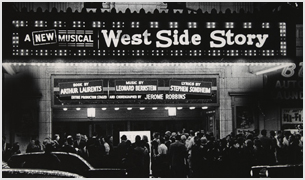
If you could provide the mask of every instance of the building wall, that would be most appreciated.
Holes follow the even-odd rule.
[[[68,65],[52,66],[43,65],[39,66],[27,65],[26,66],[12,65],[18,74],[14,75],[4,74],[4,83],[9,84],[14,84],[14,79],[17,79],[23,76],[30,75],[32,84],[41,95],[41,97],[36,101],[39,108],[37,112],[38,116],[37,120],[39,127],[38,135],[41,143],[45,137],[50,137],[52,134],[52,119],[51,96],[52,91],[51,82],[51,74],[70,75],[107,75],[111,76],[112,74],[119,75],[133,75],[137,76],[144,75],[183,75],[198,75],[198,77],[211,74],[219,74],[219,100],[220,98],[219,114],[220,130],[219,134],[221,139],[233,131],[231,99],[228,92],[237,92],[260,91],[263,87],[263,80],[262,76],[257,76],[250,73],[248,66],[240,66],[236,65],[232,66],[214,66],[208,65],[198,66],[189,64],[185,66],[143,66],[99,66],[89,65],[85,66],[81,65],[77,66],[72,66]],[[17,136],[13,137],[12,141],[28,141],[21,143],[21,149],[25,151],[25,146],[30,139],[30,132],[27,138],[22,138]],[[276,119],[276,118],[267,121],[269,122],[264,125],[265,129],[273,129]],[[10,121],[9,115],[5,115],[6,128],[11,120]],[[10,113],[18,113],[18,112],[11,110]],[[13,87],[8,84],[7,88]]]
[[[196,11],[200,8],[203,12],[207,12],[211,13],[212,9],[216,9],[218,13],[220,11],[224,12],[229,9],[233,12],[239,12],[241,8],[246,12],[253,12],[255,8],[259,9],[266,3],[254,2],[186,2],[185,6],[188,10],[192,10]],[[101,11],[111,11],[112,8],[115,8],[117,12],[121,11],[124,12],[128,7],[133,13],[134,11],[139,12],[143,8],[147,12],[153,12],[157,9],[160,12],[164,11],[167,12],[168,10],[168,4],[164,2],[125,2],[102,2],[97,5],[98,1],[94,4],[88,6],[102,6]],[[47,10],[51,12],[53,7],[57,8],[58,12],[61,11],[65,12],[69,6],[73,12],[76,11],[81,12],[82,8],[85,7],[84,2],[25,2],[14,2],[15,6],[20,12],[23,7],[26,7],[28,11],[36,11],[40,7],[43,11]],[[87,9],[95,11],[93,7],[91,8]]]

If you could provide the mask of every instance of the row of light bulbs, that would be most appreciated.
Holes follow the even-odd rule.
[[[203,63],[15,63],[9,62],[7,63],[1,63],[4,65],[24,66],[30,65],[33,66],[184,66],[188,65],[193,66],[203,66],[205,65],[224,66],[267,66],[293,64],[289,62],[272,62],[252,63],[241,62],[235,63],[215,63],[211,62]]]
[[[170,108],[177,108],[175,109],[180,110],[184,108],[182,107],[166,107],[163,109],[168,110]],[[197,109],[195,108],[197,107],[192,107],[194,106],[188,108],[191,110]],[[200,108],[202,109],[208,109],[208,108],[207,106],[203,106],[203,107]],[[141,110],[145,110],[147,108],[143,107],[138,108]],[[152,110],[156,110],[159,108],[157,107],[152,107]],[[132,110],[133,108],[131,107],[127,107],[127,110]],[[101,109],[102,111],[106,110],[108,109],[104,107],[102,108]],[[120,109],[119,107],[115,107],[114,110],[120,110]],[[69,109],[67,108],[63,108],[64,111],[66,111]],[[79,111],[82,109],[80,108],[76,108],[77,111]]]

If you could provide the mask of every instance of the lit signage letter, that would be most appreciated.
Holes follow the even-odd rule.
[[[191,39],[192,44],[195,45],[199,45],[201,42],[201,36],[198,34],[194,34]]]
[[[253,45],[253,41],[252,40],[256,38],[256,35],[252,34],[248,34],[247,37],[248,38],[247,45]]]
[[[179,45],[178,36],[178,30],[174,30],[174,34],[173,37],[174,39],[173,44],[175,45]]]
[[[168,42],[165,44],[163,44],[158,41],[156,41],[156,47],[160,47],[165,48],[170,47],[172,43],[172,40],[170,38],[162,36],[162,34],[168,34],[166,35],[171,36],[171,31],[169,30],[162,30],[158,32],[157,35],[156,35],[159,40],[162,40]]]
[[[210,47],[213,48],[213,47],[220,48],[225,46],[226,42],[226,40],[224,38],[216,36],[215,34],[219,34],[223,36],[225,35],[225,31],[221,30],[216,30],[212,32],[210,36],[213,40],[218,41],[221,43],[217,44],[212,41],[210,41]]]
[[[83,36],[84,35],[79,35],[78,38],[78,42],[83,42],[83,38],[82,40]]]
[[[64,42],[66,38],[66,35],[58,35],[58,41],[60,42]]]
[[[183,34],[179,37],[179,41],[181,45],[189,45],[189,35],[188,30],[184,30],[184,34]]]
[[[105,41],[107,45],[107,47],[110,47],[112,41],[114,45],[114,47],[117,47],[122,31],[123,30],[117,30],[117,36],[115,36],[113,30],[110,31],[109,36],[107,34],[108,30],[103,30],[101,31],[104,37]]]
[[[152,42],[148,40],[148,38],[151,34],[152,33],[148,33],[148,30],[145,30],[144,34],[143,32],[144,42],[145,45],[150,45],[151,43]]]
[[[40,39],[41,35],[40,34],[36,34],[35,37],[35,41],[37,42],[41,42],[41,37]]]
[[[41,34],[41,41],[43,42],[47,41],[46,40],[45,34]]]
[[[238,34],[237,36],[236,34],[235,41],[237,45],[243,45],[246,41],[246,36],[242,34]]]
[[[256,47],[261,48],[264,44],[266,40],[269,36],[268,34],[264,34],[264,35],[259,34],[257,35],[256,36],[259,42],[256,43]]]
[[[121,42],[123,45],[127,45],[130,44],[130,35],[126,34],[124,34],[123,36],[122,34]]]
[[[28,41],[31,42],[30,36],[27,34],[25,37],[24,42]]]
[[[231,40],[234,35],[234,33],[231,33],[231,30],[227,30],[229,31],[226,33],[227,41],[228,46],[229,45],[233,45],[234,43],[235,42]]]
[[[142,35],[140,34],[135,34],[132,36],[132,40],[131,44],[134,45],[140,45],[142,42],[142,38],[141,40]]]

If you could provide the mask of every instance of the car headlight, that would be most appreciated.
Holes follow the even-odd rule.
[[[265,173],[266,175],[267,178],[269,175],[269,173],[267,169]]]
[[[266,168],[262,168],[259,172],[259,176],[262,177],[268,177],[269,175],[268,169]]]

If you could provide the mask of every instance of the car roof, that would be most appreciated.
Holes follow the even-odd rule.
[[[264,165],[252,166],[252,170],[254,168],[281,168],[294,167],[303,166],[303,164],[285,164],[283,165]]]
[[[74,173],[67,172],[55,170],[50,170],[32,169],[24,169],[11,168],[7,169],[2,169],[2,173],[5,173],[8,177],[16,175],[20,175],[25,177],[36,176],[49,177],[51,176],[67,178],[69,177],[72,178],[84,178],[84,177]]]
[[[64,155],[73,156],[79,159],[89,167],[89,169],[96,169],[84,159],[80,156],[78,154],[66,152],[52,152],[52,154],[59,155]],[[42,155],[46,153],[44,152],[32,152],[30,153],[25,153],[13,155],[11,158],[23,157],[35,155]]]

